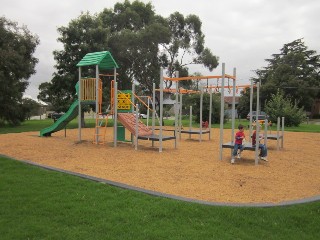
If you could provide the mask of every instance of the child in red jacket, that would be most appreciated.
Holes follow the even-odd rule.
[[[239,131],[235,134],[235,142],[233,151],[232,156],[231,163],[233,164],[235,161],[235,157],[237,154],[237,158],[241,159],[241,153],[244,149],[243,141],[245,138],[244,129],[243,125],[240,124],[238,127]]]

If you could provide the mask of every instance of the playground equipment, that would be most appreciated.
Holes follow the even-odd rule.
[[[270,129],[270,133],[266,135],[267,137],[267,139],[274,140],[278,141],[277,142],[277,150],[280,150],[278,149],[283,148],[284,144],[284,123],[285,119],[283,116],[281,119],[281,133],[280,130],[280,117],[278,117],[277,120],[277,130],[276,134],[271,134],[271,130]],[[280,146],[280,140],[281,141],[281,148]]]
[[[277,141],[277,150],[281,149],[280,148],[280,139],[281,141],[281,148],[283,148],[284,140],[284,123],[285,119],[286,118],[282,117],[282,130],[280,134],[280,117],[278,117],[277,120],[277,133],[275,134],[267,133],[267,129],[269,125],[268,121],[264,120],[265,131],[264,132],[264,136],[266,136],[264,139],[264,143],[267,147],[267,143],[268,139]],[[260,82],[256,83],[257,95],[257,103],[256,114],[255,119],[258,119],[258,116],[260,108],[260,103],[259,99],[260,93]],[[253,109],[252,104],[253,106],[253,90],[255,85],[254,85],[252,80],[251,79],[250,92],[250,111],[251,113]],[[250,121],[249,126],[249,133],[251,137],[252,135],[252,131],[253,117],[251,114],[249,120]],[[260,125],[259,124],[257,130],[261,129],[260,128]]]
[[[64,114],[54,122],[54,124],[41,130],[39,135],[42,137],[47,136],[45,137],[51,136],[52,133],[59,131],[65,128],[68,123],[76,117],[78,116],[78,107],[79,101],[77,98],[71,105],[66,113]],[[92,100],[86,99],[82,99],[84,100],[80,100],[80,104],[84,105],[87,104],[91,104],[95,102]],[[76,89],[77,94],[79,97],[79,85],[78,83],[75,87]]]
[[[236,74],[236,70],[234,67],[233,76],[234,74],[233,83],[233,92],[232,113],[232,126],[231,137],[231,141],[226,143],[223,143],[223,122],[221,118],[220,127],[220,149],[219,159],[222,160],[223,148],[230,148],[232,153],[234,146],[234,140],[235,118],[235,104]],[[254,147],[251,142],[247,141],[246,142],[244,146],[244,150],[248,150],[255,151],[255,165],[258,165],[259,155],[258,157],[259,144],[256,144]],[[258,119],[259,107],[259,92],[260,84],[258,83],[256,84],[257,92],[257,108],[256,115],[257,113],[256,119]],[[252,134],[252,115],[250,115],[250,137]],[[260,124],[257,124],[256,131],[256,135],[259,136],[260,130]],[[224,109],[224,104],[221,104],[221,114],[223,113]],[[267,121],[266,119],[265,128],[265,136],[267,133]],[[225,64],[222,65],[222,71],[224,75],[225,69]],[[251,92],[253,92],[253,82],[251,82]],[[252,112],[252,100],[249,101],[251,101],[250,108],[250,112]],[[225,98],[224,97],[222,92],[221,97],[221,99]],[[222,79],[222,87],[224,83]],[[266,143],[266,137],[265,139],[265,145]],[[220,101],[223,102],[222,100]]]
[[[68,111],[62,116],[51,126],[40,131],[40,136],[51,136],[51,134],[64,128],[67,124],[69,122],[77,116],[81,116],[82,106],[85,104],[95,104],[96,113],[95,116],[95,130],[93,143],[100,144],[105,142],[105,137],[106,129],[109,117],[113,117],[114,124],[113,129],[113,144],[116,148],[118,140],[124,140],[124,127],[128,129],[135,137],[135,145],[137,150],[138,143],[138,139],[157,141],[161,142],[167,140],[175,139],[175,137],[170,137],[163,136],[160,129],[160,135],[156,135],[154,128],[155,105],[153,100],[153,128],[151,130],[140,121],[138,114],[139,110],[138,105],[134,105],[134,95],[140,100],[134,93],[134,86],[133,91],[127,90],[119,91],[117,88],[117,74],[116,70],[118,67],[110,52],[107,51],[87,53],[77,65],[79,73],[79,80],[76,87],[78,98],[70,107]],[[106,114],[102,112],[102,82],[99,76],[109,76],[113,77],[111,84],[111,110]],[[81,67],[95,66],[95,78],[82,78],[81,73]],[[81,117],[78,117],[78,141],[82,141],[81,130]],[[113,74],[100,74],[99,70],[113,70]],[[162,146],[160,143],[159,152],[162,152]],[[118,120],[122,125],[124,126],[118,126]],[[123,135],[118,137],[118,133]],[[152,99],[156,99],[154,95]]]
[[[182,94],[183,92],[180,93],[180,109],[178,109],[179,103],[178,92],[179,94],[179,87],[178,85],[179,81],[190,80],[200,80],[219,79],[223,77],[221,76],[194,76],[182,77],[178,77],[178,72],[175,73],[177,77],[173,78],[167,78],[169,77],[163,78],[166,80],[175,82],[176,87],[175,108],[175,116],[176,121],[175,122],[175,126],[176,132],[178,132],[181,140],[181,133],[188,133],[190,138],[191,134],[199,134],[199,141],[202,141],[202,134],[209,134],[209,139],[211,139],[211,128],[210,130],[211,122],[212,100],[212,94],[213,92],[211,88],[210,93],[209,119],[209,120],[208,124],[209,128],[203,129],[204,125],[203,124],[202,111],[203,113],[203,100],[204,88],[200,86],[200,94],[201,92],[200,101],[200,129],[198,130],[194,130],[191,125],[192,121],[192,108],[190,108],[190,125],[188,130],[183,130],[181,129],[182,123],[181,125],[182,101]],[[180,112],[179,118],[177,117],[177,113]],[[225,77],[233,77],[229,75],[225,75]]]
[[[223,155],[222,148],[228,148],[233,149],[234,145],[234,139],[235,117],[235,92],[236,88],[235,84],[236,78],[236,70],[234,67],[233,90],[232,115],[232,125],[231,138],[231,142],[223,143],[223,119],[220,120],[220,142],[219,155],[219,159],[222,160],[222,153]],[[280,138],[282,141],[281,143],[283,148],[283,136],[284,130],[282,129],[282,135],[279,134],[280,121],[278,117],[278,128],[277,135],[267,134],[268,120],[265,120],[264,126],[264,137],[264,143],[267,147],[267,139],[277,140],[278,150],[279,148],[279,142]],[[258,165],[259,155],[259,144],[256,144],[254,147],[250,141],[246,141],[244,146],[244,150],[248,150],[255,151],[255,165]],[[260,95],[259,97],[260,91],[260,85],[259,81],[256,85],[257,92],[256,115],[255,119],[258,119],[258,115],[260,107],[260,101],[259,103]],[[250,112],[252,112],[253,94],[253,81],[251,81],[250,94]],[[224,110],[224,105],[223,103],[224,95],[222,90],[221,99],[221,117]],[[250,123],[249,127],[250,131],[249,135],[251,141],[252,131],[252,115],[250,115]],[[256,133],[259,137],[260,129],[260,124],[257,124],[256,129]],[[223,62],[222,67],[222,72],[225,76],[225,65]],[[284,118],[282,118],[283,123],[281,124],[283,129],[284,123]],[[222,80],[222,88],[224,85],[224,77]]]
[[[179,134],[179,138],[181,141],[181,135],[182,133],[189,134],[189,139],[191,139],[191,135],[199,135],[199,141],[202,141],[202,135],[205,134],[209,134],[209,141],[210,139],[210,132],[209,123],[210,121],[211,124],[211,111],[212,107],[210,106],[209,112],[209,122],[206,122],[204,125],[200,119],[200,124],[203,128],[201,130],[195,129],[193,129],[192,124],[192,106],[190,106],[189,123],[189,128],[187,129],[183,129],[182,124],[182,98],[183,94],[188,94],[199,93],[201,94],[200,101],[200,108],[201,120],[202,118],[203,96],[203,89],[199,90],[201,91],[182,89],[184,88],[180,88],[178,89],[163,89],[163,92],[172,93],[176,94],[176,96],[179,96],[180,100],[177,100],[179,101],[175,103],[175,118],[178,119],[177,134]],[[171,79],[175,79],[176,82],[180,79],[178,78],[170,78]],[[180,73],[176,72],[176,76]],[[167,80],[170,79],[168,78],[163,78]],[[209,103],[212,104],[212,101]],[[170,131],[172,130],[168,130],[166,131]]]

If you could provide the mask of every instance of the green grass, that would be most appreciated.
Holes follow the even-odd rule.
[[[262,208],[236,207],[223,207],[209,206],[156,197],[133,191],[118,188],[58,172],[54,172],[3,157],[0,157],[0,235],[2,240],[13,239],[169,239],[319,239],[320,211],[320,202],[309,203],[283,207]]]
[[[11,126],[0,127],[0,134],[9,133],[14,133],[34,131],[38,131],[53,124],[53,119],[46,119],[44,120],[30,120],[23,122],[20,126],[10,127]],[[304,132],[315,132],[320,133],[320,125],[315,121],[307,123],[303,123],[298,127],[285,127],[285,131]],[[78,128],[78,124],[77,119],[73,119],[67,126],[67,130],[68,129]],[[249,126],[249,121],[244,119],[237,119],[235,122],[235,128],[241,123],[245,126]],[[86,127],[93,128],[95,124],[95,119],[86,119]],[[164,126],[174,126],[174,120],[164,119]],[[189,120],[187,119],[182,120],[182,124],[184,128],[189,128]],[[231,121],[227,121],[224,125],[224,129],[231,129]],[[220,124],[212,124],[212,128],[220,128]],[[193,122],[192,126],[196,128],[199,127],[199,123]],[[108,126],[112,126],[114,121],[110,120],[108,122]],[[272,131],[276,131],[276,124],[271,129]],[[153,123],[149,119],[149,127]],[[146,118],[141,120],[146,123]],[[155,122],[158,124],[158,121]]]
[[[25,121],[18,126],[10,126],[0,127],[0,134],[9,133],[29,132],[32,131],[38,131],[51,125],[54,123],[52,119],[46,119],[42,120],[29,120]],[[78,128],[78,121],[79,120],[75,119],[68,123],[67,128],[68,129]],[[94,119],[86,119],[86,127],[94,127],[95,121]]]

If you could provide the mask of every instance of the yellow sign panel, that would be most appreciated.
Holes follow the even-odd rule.
[[[117,102],[118,108],[116,109],[121,110],[130,110],[131,108],[131,94],[129,93],[118,93],[117,96]]]

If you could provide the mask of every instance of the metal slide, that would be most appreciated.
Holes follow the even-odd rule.
[[[51,136],[52,133],[59,131],[65,128],[66,125],[78,115],[78,100],[75,100],[70,107],[67,112],[63,115],[52,125],[48,127],[41,130],[40,132],[40,136]]]

